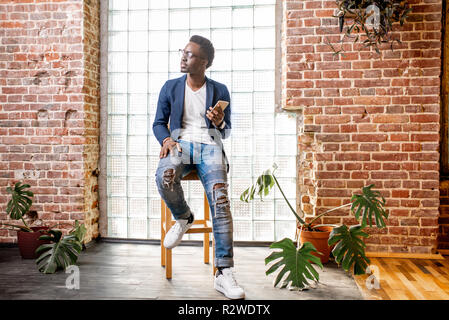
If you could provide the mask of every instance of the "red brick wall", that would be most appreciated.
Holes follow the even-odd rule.
[[[88,227],[87,241],[96,236],[98,211],[95,202],[95,195],[86,198],[86,191],[95,188],[96,180],[91,173],[97,167],[98,149],[98,68],[99,62],[98,49],[99,27],[97,1],[52,1],[30,0],[12,1],[0,0],[0,150],[0,221],[6,220],[5,208],[8,198],[4,187],[18,180],[22,180],[30,184],[35,195],[32,209],[37,210],[40,218],[51,224],[59,222],[66,232],[71,226],[74,219],[85,220]],[[1,230],[0,242],[16,242],[16,232]]]
[[[439,172],[440,69],[442,0],[409,0],[414,12],[401,28],[398,23],[393,34],[400,37],[402,45],[395,44],[393,53],[388,46],[382,47],[380,55],[348,40],[344,45],[346,57],[334,57],[331,48],[325,44],[326,36],[333,44],[343,36],[338,31],[337,19],[332,17],[336,6],[335,1],[285,1],[284,5],[284,20],[282,36],[283,56],[283,108],[297,111],[303,117],[299,131],[298,181],[302,201],[301,206],[308,215],[315,215],[328,209],[348,202],[351,195],[363,186],[374,183],[387,200],[387,208],[389,212],[388,228],[382,230],[372,229],[370,238],[366,242],[368,251],[432,253],[436,247],[436,237],[438,232]],[[357,223],[347,209],[323,219],[327,223]]]

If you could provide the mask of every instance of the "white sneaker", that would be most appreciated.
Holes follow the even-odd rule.
[[[181,242],[182,238],[185,233],[193,224],[194,219],[193,212],[192,215],[191,221],[189,224],[189,219],[181,219],[177,220],[175,224],[170,229],[165,236],[164,241],[163,243],[165,248],[170,249],[174,248],[175,247]]]
[[[245,298],[245,294],[243,289],[238,285],[235,279],[231,268],[223,268],[221,271],[217,270],[214,281],[214,288],[218,291],[224,294],[227,298],[232,299],[241,299]]]

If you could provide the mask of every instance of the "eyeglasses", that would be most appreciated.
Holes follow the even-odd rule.
[[[191,57],[196,57],[200,59],[204,59],[204,58],[194,54],[190,51],[186,51],[183,49],[179,49],[179,53],[180,57],[184,57],[185,56],[189,59],[193,58]]]

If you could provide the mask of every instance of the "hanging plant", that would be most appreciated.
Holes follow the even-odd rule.
[[[344,34],[344,38],[338,42],[343,42],[345,37],[354,39],[353,43],[359,42],[361,36],[366,36],[362,43],[366,47],[373,47],[378,54],[380,54],[379,45],[385,43],[389,43],[392,51],[394,42],[402,43],[399,38],[392,38],[391,33],[393,27],[393,23],[398,22],[402,26],[409,13],[413,10],[409,8],[406,0],[336,0],[338,11],[337,15],[332,16],[338,19],[340,32],[343,32],[345,20],[352,19],[352,24],[348,26]],[[337,50],[328,40],[327,44],[333,49],[335,55],[341,53],[344,49]]]

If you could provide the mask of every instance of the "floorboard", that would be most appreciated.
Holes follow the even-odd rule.
[[[371,258],[371,264],[379,267],[380,289],[368,289],[366,282],[368,275],[358,276],[354,277],[365,299],[374,300],[449,300],[449,262],[448,258],[439,260],[427,259],[386,258]]]

